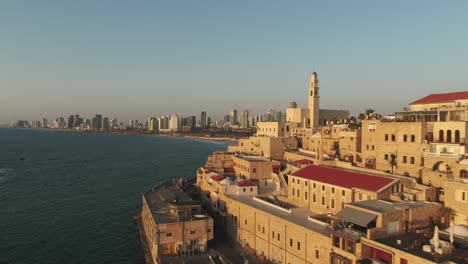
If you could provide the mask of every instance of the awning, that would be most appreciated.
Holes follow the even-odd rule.
[[[347,207],[342,210],[336,214],[336,217],[342,219],[346,221],[363,227],[367,227],[370,222],[376,219],[377,215],[365,212],[355,209]]]

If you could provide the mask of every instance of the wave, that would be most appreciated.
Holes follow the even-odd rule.
[[[11,168],[0,168],[0,174],[6,174],[14,170]]]

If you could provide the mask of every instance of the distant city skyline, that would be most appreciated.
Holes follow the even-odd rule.
[[[412,101],[430,94],[467,90],[465,76],[468,69],[468,37],[466,33],[468,1],[453,1],[446,3],[439,1],[400,1],[382,2],[368,1],[329,3],[305,1],[286,2],[272,1],[219,2],[215,1],[179,2],[157,2],[91,1],[70,2],[34,1],[0,2],[0,30],[2,37],[0,52],[0,124],[7,124],[14,120],[30,120],[53,119],[74,114],[91,117],[96,114],[127,121],[131,119],[145,120],[151,116],[178,114],[182,116],[193,115],[199,117],[203,110],[214,120],[221,120],[235,108],[239,114],[248,109],[253,115],[264,114],[271,107],[284,111],[292,100],[300,107],[306,107],[308,81],[315,68],[320,77],[322,109],[349,109],[353,117],[371,107],[384,115],[400,111]]]

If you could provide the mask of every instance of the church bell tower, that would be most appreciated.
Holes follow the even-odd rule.
[[[309,108],[308,106],[310,113],[309,122],[308,126],[315,129],[319,127],[319,97],[320,99],[319,92],[319,85],[318,76],[316,72],[314,71],[311,76],[310,80],[309,93]]]

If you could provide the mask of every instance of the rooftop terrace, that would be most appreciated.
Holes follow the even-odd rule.
[[[391,202],[380,200],[367,200],[369,201],[364,201],[352,203],[351,205],[357,207],[361,208],[380,213],[387,213],[399,211],[407,209],[412,209],[424,207],[433,203],[429,202],[422,201],[416,202]]]
[[[250,197],[236,196],[229,196],[229,198],[235,200],[269,214],[287,221],[293,224],[307,228],[325,236],[328,237],[330,236],[330,229],[328,224],[315,220],[310,217],[310,211],[306,208],[300,208],[292,206],[288,206],[285,208],[280,205],[272,204],[271,201],[260,199],[259,198],[255,199]],[[300,210],[305,209],[307,210]]]
[[[192,199],[184,190],[179,187],[178,180],[169,180],[145,192],[144,197],[157,224],[166,223],[186,221],[193,221],[199,219],[204,219],[208,217],[201,207],[201,203]]]
[[[406,233],[378,240],[376,241],[378,242],[409,253],[416,256],[438,263],[446,261],[451,261],[454,263],[468,263],[468,243],[467,238],[463,238],[457,237],[454,238],[454,249],[451,254],[442,255],[423,251],[423,245],[429,245],[429,240],[433,237],[433,233],[423,233],[419,234],[415,233]],[[439,234],[441,240],[449,241],[448,235],[441,232]],[[397,240],[401,241],[401,243],[397,243]]]

